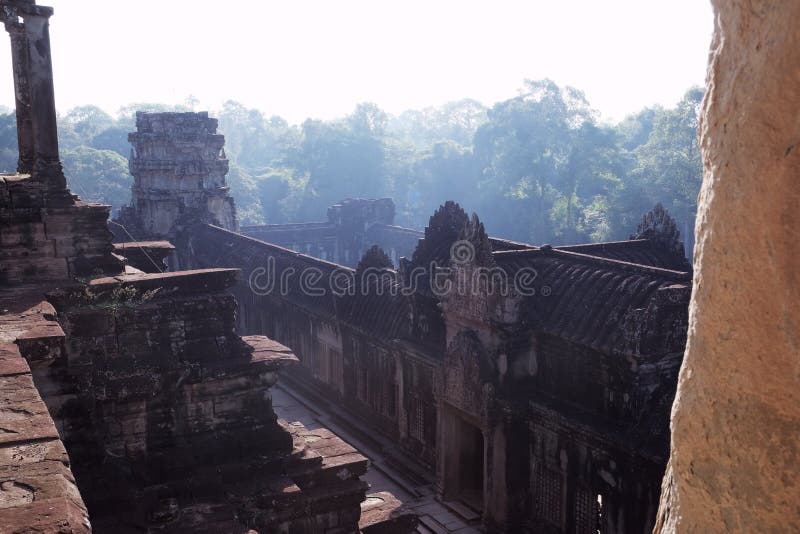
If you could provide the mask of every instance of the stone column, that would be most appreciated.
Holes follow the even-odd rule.
[[[669,467],[664,480],[656,532],[800,532],[800,247],[797,233],[800,226],[800,3],[795,0],[712,0],[716,17],[700,131],[705,176],[698,203],[694,260],[695,267],[687,346],[672,414],[672,447]]]
[[[24,26],[17,22],[8,22],[5,27],[9,33],[11,42],[11,52],[14,82],[17,131],[19,154],[17,172],[23,174],[28,174],[32,172],[35,155],[31,113],[28,55],[28,49],[27,38]]]
[[[28,51],[31,112],[35,153],[33,176],[35,180],[46,183],[51,191],[66,191],[66,183],[59,156],[52,65],[49,32],[49,18],[53,12],[51,8],[40,6],[32,6],[22,13],[27,39]]]

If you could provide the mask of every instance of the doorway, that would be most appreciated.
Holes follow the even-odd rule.
[[[458,477],[459,482],[457,490],[458,499],[477,511],[483,511],[484,477],[484,441],[482,431],[477,427],[464,420],[459,418],[458,428],[459,432],[458,440],[459,444]]]

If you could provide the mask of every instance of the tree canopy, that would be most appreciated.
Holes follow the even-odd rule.
[[[562,244],[626,238],[643,213],[660,201],[676,219],[691,252],[696,204],[702,173],[696,130],[702,88],[690,88],[675,108],[648,107],[616,124],[602,123],[581,91],[546,80],[527,80],[517,96],[488,107],[474,100],[466,99],[391,116],[374,103],[359,103],[349,116],[327,121],[309,119],[297,126],[231,100],[211,115],[219,118],[219,130],[226,136],[226,153],[232,164],[228,179],[243,225],[318,220],[324,218],[328,206],[346,197],[393,197],[397,206],[397,223],[421,229],[437,206],[453,199],[469,210],[479,212],[490,234],[527,242]],[[59,141],[69,182],[79,195],[117,207],[129,202],[131,180],[125,159],[130,153],[127,134],[135,129],[134,111],[187,111],[196,104],[187,99],[187,105],[174,107],[155,103],[138,103],[125,106],[114,117],[92,104],[75,108],[59,117]],[[11,172],[16,166],[16,126],[13,112],[0,115],[0,170]]]

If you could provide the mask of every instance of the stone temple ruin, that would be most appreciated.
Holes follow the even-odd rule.
[[[395,226],[391,199],[347,199],[329,209],[326,221],[240,228],[224,181],[227,164],[215,121],[204,114],[139,114],[131,139],[132,202],[109,227],[109,207],[84,202],[70,192],[59,162],[47,20],[53,11],[28,0],[0,0],[0,15],[11,36],[20,153],[18,174],[0,176],[0,532],[285,532],[300,533],[511,532],[628,533],[679,529],[795,524],[791,513],[777,519],[747,502],[748,519],[714,504],[749,490],[747,484],[731,484],[720,498],[714,477],[691,467],[695,460],[709,464],[695,441],[703,429],[688,433],[686,411],[702,401],[688,375],[682,375],[678,425],[663,495],[661,485],[670,453],[670,413],[690,322],[705,316],[687,312],[693,278],[674,222],[660,205],[647,215],[628,241],[567,246],[533,245],[489,237],[479,219],[451,201],[439,207],[423,233]],[[281,418],[273,397],[279,377],[300,398],[327,411],[326,419],[358,437],[357,449],[330,429]],[[407,499],[366,482],[375,468],[414,483]],[[739,423],[719,407],[715,424],[725,431]],[[787,490],[776,483],[777,495],[759,494],[785,507]],[[753,437],[730,434],[759,456]],[[710,233],[701,231],[700,248],[712,246]],[[706,510],[686,497],[695,491]],[[729,305],[723,313],[741,313],[742,306]],[[709,371],[695,358],[698,375]],[[370,467],[366,452],[381,461]],[[727,229],[713,220],[720,236]]]
[[[403,257],[397,270],[382,249],[403,249],[403,244],[389,239],[368,250],[355,270],[208,224],[191,231],[188,260],[195,269],[237,265],[244,273],[233,290],[239,304],[239,330],[266,335],[292,348],[302,362],[284,375],[293,385],[336,406],[393,444],[386,450],[392,461],[414,471],[431,485],[443,501],[461,503],[479,515],[483,526],[491,532],[625,532],[650,530],[655,520],[663,473],[669,453],[669,413],[685,342],[691,275],[670,219],[660,206],[647,216],[631,241],[559,247],[526,245],[488,237],[477,217],[469,218],[456,203],[446,203],[434,215],[409,260]],[[450,290],[436,290],[440,273],[446,272]],[[315,280],[305,283],[299,273],[315,273]],[[256,236],[263,230],[248,227],[243,231]],[[304,243],[315,243],[306,231]]]
[[[329,209],[326,222],[239,228],[225,181],[227,162],[215,120],[202,113],[137,114],[137,131],[131,134],[132,203],[108,229],[109,207],[85,203],[70,193],[59,163],[46,20],[52,11],[29,2],[1,2],[12,37],[20,139],[20,174],[2,177],[2,310],[2,430],[0,434],[1,514],[13,533],[34,525],[42,531],[229,532],[476,532],[631,532],[653,528],[669,449],[668,418],[685,342],[691,274],[673,220],[658,206],[628,241],[569,246],[537,246],[488,237],[478,218],[449,201],[433,215],[424,233],[395,226],[392,200],[347,199]],[[279,373],[300,394],[327,404],[416,484],[405,504],[386,491],[367,496],[367,458],[332,431],[278,418],[269,393]]]
[[[319,427],[312,433],[299,423],[290,425],[276,417],[269,392],[280,370],[298,362],[292,350],[262,335],[242,336],[236,331],[236,301],[228,291],[239,273],[234,269],[159,272],[172,245],[157,242],[114,244],[108,226],[109,207],[84,202],[70,193],[59,159],[48,26],[52,10],[25,0],[0,0],[0,16],[11,34],[20,154],[18,174],[0,177],[0,530],[4,532],[248,532],[408,532],[416,521],[389,493],[366,501],[379,503],[361,513],[369,485],[361,479],[369,460],[330,431]],[[134,212],[155,237],[171,237],[190,224],[213,222],[235,228],[235,214],[224,188],[225,164],[221,137],[213,134],[214,122],[199,116],[189,118],[204,131],[198,141],[179,121],[146,122],[132,167],[144,172],[167,161],[145,148],[154,138],[171,139],[170,149],[195,157],[198,168],[169,168],[179,178],[170,184],[150,183],[134,196]],[[192,219],[192,213],[211,214],[215,219]],[[203,184],[188,180],[199,173],[208,179]],[[167,218],[178,226],[160,224]]]
[[[123,208],[120,219],[128,224],[133,233],[159,239],[174,239],[182,229],[201,223],[209,223],[233,231],[239,231],[234,202],[225,183],[225,176],[228,171],[228,162],[223,149],[224,137],[217,133],[217,120],[208,117],[207,113],[136,113],[137,131],[128,135],[131,145],[130,170],[135,179],[132,189],[132,201],[130,207]]]
[[[433,215],[424,233],[393,225],[394,203],[389,199],[347,199],[329,208],[327,221],[226,229],[212,222],[230,218],[225,203],[220,213],[195,211],[189,225],[163,196],[164,213],[124,210],[120,220],[137,239],[168,237],[177,244],[170,261],[194,269],[239,268],[242,274],[231,288],[237,303],[236,330],[247,334],[267,336],[290,348],[301,362],[283,372],[283,379],[307,397],[327,405],[377,447],[389,463],[402,468],[465,520],[466,526],[493,532],[642,532],[653,529],[669,450],[669,414],[685,343],[691,273],[675,223],[660,205],[647,215],[628,241],[567,246],[537,246],[488,237],[477,216],[470,217],[456,203],[448,202]],[[185,130],[148,149],[170,163],[160,175],[135,175],[134,205],[144,182],[168,184],[183,176],[176,169],[203,168],[196,153],[177,150]],[[139,114],[139,124],[200,124],[206,114]],[[448,531],[447,525],[421,513],[420,532]],[[170,235],[147,232],[147,217],[179,231]]]

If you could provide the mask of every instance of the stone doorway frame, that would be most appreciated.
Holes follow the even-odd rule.
[[[487,424],[479,418],[460,409],[446,402],[442,402],[440,406],[439,427],[437,446],[439,453],[437,480],[440,498],[444,501],[459,501],[484,516],[487,506],[487,456],[488,452],[487,439]],[[481,457],[481,476],[482,486],[480,507],[476,508],[477,503],[467,500],[461,491],[464,483],[464,474],[461,469],[461,455],[468,444],[464,442],[464,424],[480,433],[482,446]]]

